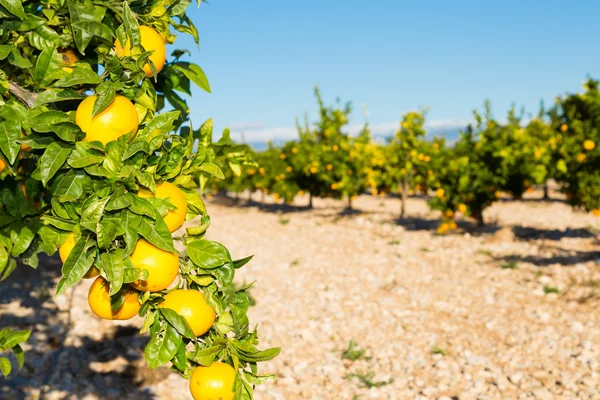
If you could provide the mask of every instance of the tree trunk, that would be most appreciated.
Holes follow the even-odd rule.
[[[549,191],[548,184],[547,182],[544,183],[543,192],[543,198],[544,200],[548,200],[550,199],[549,195]]]
[[[309,201],[308,208],[312,209],[313,207],[313,196],[312,192],[309,192]]]
[[[478,226],[480,226],[480,227],[485,225],[484,221],[483,216],[482,210],[478,209],[474,209],[472,215],[473,217],[476,221]]]
[[[264,205],[265,201],[265,194],[264,190],[262,191],[261,192],[261,203],[263,203]]]
[[[352,202],[352,198],[353,197],[349,196],[348,197],[347,209],[350,211],[353,210]]]
[[[406,210],[406,203],[408,192],[408,176],[405,176],[405,177],[402,183],[401,196],[401,209],[400,218],[405,218]]]
[[[247,201],[250,202],[252,201],[252,194],[253,194],[252,190],[249,190],[248,192],[248,196]]]

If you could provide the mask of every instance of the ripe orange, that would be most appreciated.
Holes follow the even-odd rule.
[[[175,290],[164,296],[165,301],[159,304],[160,307],[171,309],[184,317],[194,332],[195,336],[200,336],[208,332],[213,325],[216,317],[214,309],[207,304],[202,293],[196,290]]]
[[[72,250],[75,246],[76,243],[75,238],[73,233],[70,233],[66,240],[59,248],[59,255],[62,262],[64,263],[67,259]],[[101,272],[94,266],[92,266],[83,277],[85,279],[90,279],[98,276]]]
[[[157,292],[168,288],[176,279],[179,269],[179,259],[177,255],[160,249],[143,239],[139,239],[130,257],[134,267],[147,270],[149,275],[147,280],[138,280],[130,285],[141,291]]]
[[[207,367],[199,366],[194,370],[190,379],[190,390],[194,400],[233,400],[234,394],[233,390],[236,372],[230,365],[220,362],[214,362],[211,366]]]
[[[138,114],[134,104],[122,95],[116,95],[112,103],[105,109],[96,116],[92,118],[93,109],[97,96],[93,95],[83,100],[79,105],[76,112],[76,123],[86,135],[83,141],[100,141],[105,145],[110,142],[117,139],[121,136],[137,131],[138,125]]]
[[[600,216],[600,209],[593,209],[592,212],[593,215],[596,216]]]
[[[445,190],[442,188],[438,188],[440,189],[437,189],[436,193],[436,197],[441,198],[443,198],[445,193]]]
[[[584,149],[588,151],[594,150],[594,149],[596,146],[595,142],[591,140],[585,140],[583,144]]]
[[[6,162],[4,160],[0,159],[0,173],[2,173],[6,168]]]
[[[88,295],[88,302],[91,309],[98,317],[110,320],[127,320],[132,318],[137,315],[140,308],[137,293],[130,290],[124,291],[124,302],[118,310],[114,311],[111,308],[111,302],[109,294],[109,283],[103,277],[98,277],[91,286]]]
[[[185,221],[187,213],[187,203],[185,193],[176,186],[168,182],[164,182],[157,185],[155,194],[147,190],[143,189],[138,192],[137,195],[142,198],[155,197],[162,199],[168,199],[177,209],[169,212],[163,219],[172,233],[181,227]]]
[[[153,63],[157,73],[161,72],[166,60],[166,47],[163,39],[153,28],[146,26],[140,26],[141,44],[145,51],[153,51],[149,58],[152,63]],[[119,57],[130,56],[131,54],[131,49],[129,39],[124,46],[123,46],[118,39],[114,43],[116,52]],[[147,77],[153,77],[153,74],[149,64],[145,64],[143,69]]]
[[[63,64],[70,65],[72,65],[76,63],[79,59],[77,55],[73,49],[69,48],[68,48],[62,51],[61,52],[63,60]],[[66,67],[62,67],[63,70],[70,73],[73,71],[73,68]]]
[[[460,204],[458,207],[458,211],[464,214],[465,213],[467,212],[467,206],[464,204]]]

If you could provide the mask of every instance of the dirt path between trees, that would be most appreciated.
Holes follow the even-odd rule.
[[[255,254],[253,261],[237,274],[238,282],[258,281],[250,293],[258,300],[249,317],[258,325],[263,347],[282,346],[281,356],[263,366],[263,371],[276,373],[278,381],[257,388],[256,399],[469,399],[574,399],[600,399],[600,267],[600,248],[595,227],[599,220],[590,215],[574,212],[560,201],[500,202],[485,213],[490,225],[483,230],[461,222],[457,232],[446,236],[434,235],[440,215],[429,212],[424,199],[411,199],[408,205],[409,219],[397,221],[398,199],[361,196],[354,205],[362,213],[342,213],[343,202],[316,200],[315,210],[243,202],[235,206],[230,199],[216,198],[207,203],[213,220],[208,237],[226,244],[235,258]],[[50,258],[38,273],[24,267],[0,287],[0,325],[34,329],[24,371],[0,384],[0,398],[101,399],[190,399],[185,381],[163,368],[151,372],[145,365],[141,351],[147,339],[136,334],[140,319],[118,323],[97,320],[87,306],[88,281],[74,289],[70,330],[67,324],[71,292],[55,300],[51,297],[60,263]]]

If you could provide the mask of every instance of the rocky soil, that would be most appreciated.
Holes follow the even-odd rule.
[[[362,212],[343,213],[343,202],[317,200],[313,211],[300,207],[308,201],[300,198],[294,207],[217,198],[208,201],[212,222],[208,237],[226,244],[235,258],[255,254],[253,261],[237,274],[238,282],[257,281],[251,293],[258,300],[249,317],[258,324],[263,347],[282,346],[281,356],[261,367],[277,375],[277,381],[256,389],[256,399],[567,399],[600,399],[600,244],[597,239],[599,220],[588,214],[574,212],[560,200],[541,202],[539,192],[521,201],[501,201],[486,212],[487,227],[478,229],[468,221],[460,221],[458,231],[442,237],[435,234],[440,215],[429,212],[424,199],[410,198],[408,219],[398,220],[399,199],[360,196],[354,207]],[[36,272],[24,266],[0,286],[0,325],[35,330],[26,348],[26,368],[0,384],[0,399],[190,399],[186,382],[166,369],[148,370],[141,351],[147,339],[137,334],[141,319],[117,323],[96,319],[87,306],[88,281],[61,297],[52,298],[61,262],[49,258]]]

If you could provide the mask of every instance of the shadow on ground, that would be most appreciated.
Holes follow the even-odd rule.
[[[21,371],[15,372],[0,384],[0,399],[82,398],[89,394],[101,399],[136,399],[147,400],[156,398],[143,385],[165,379],[171,372],[166,368],[151,370],[144,364],[143,349],[148,339],[138,334],[137,328],[125,326],[112,326],[100,339],[84,336],[68,341],[70,326],[68,313],[61,311],[53,300],[53,289],[60,274],[60,259],[47,257],[40,260],[40,265],[37,270],[21,264],[2,285],[0,300],[0,328],[25,329],[32,330],[25,356],[25,365]],[[17,366],[12,359],[15,370]]]
[[[495,260],[502,262],[522,262],[531,264],[540,267],[545,267],[557,264],[567,268],[578,264],[596,260],[600,260],[600,251],[581,251],[569,250],[557,248],[553,248],[551,256],[536,256],[530,255],[526,256],[516,255],[510,255],[499,257],[494,257]]]

